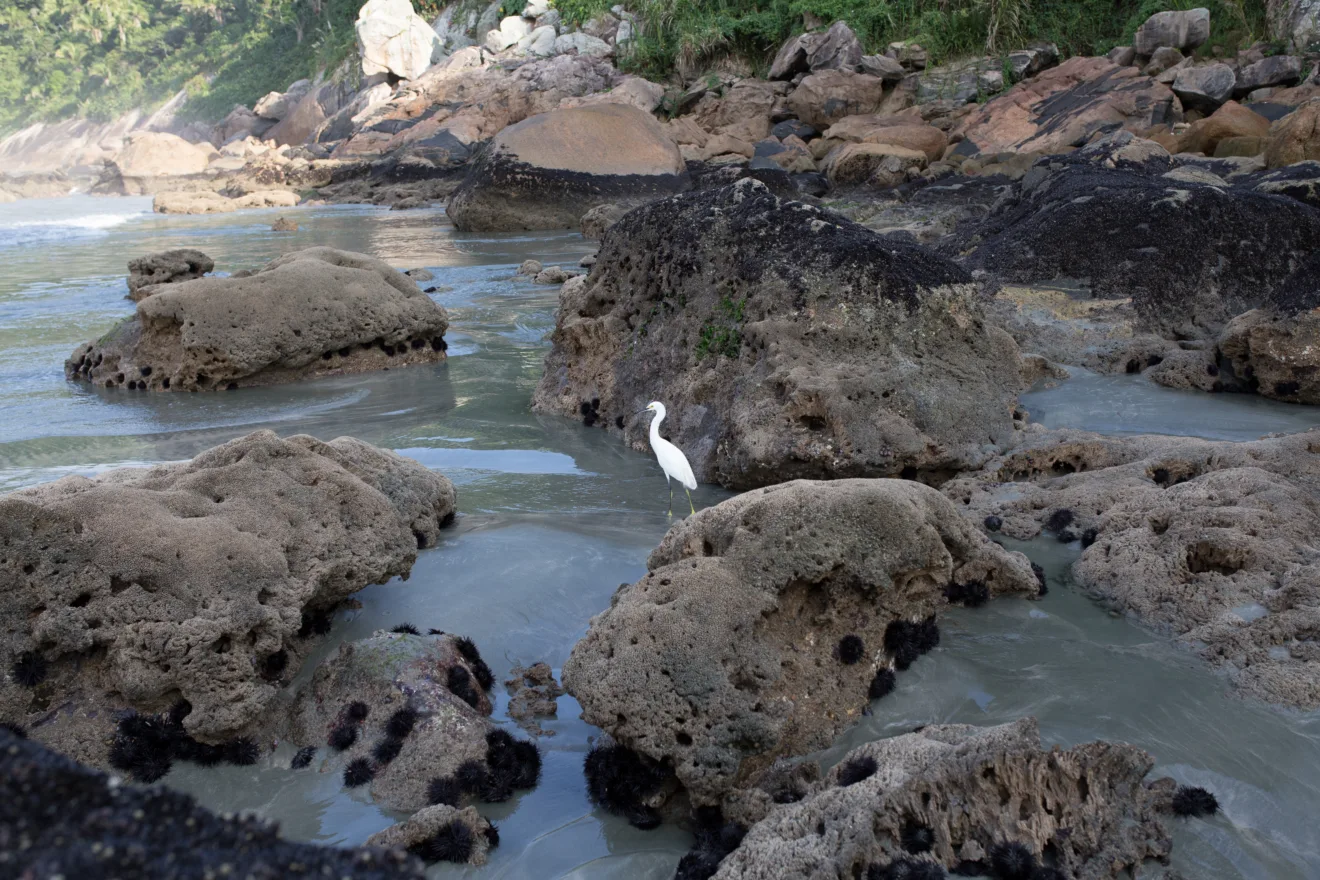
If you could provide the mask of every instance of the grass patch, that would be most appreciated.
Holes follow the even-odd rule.
[[[701,328],[695,352],[698,362],[709,356],[723,356],[736,359],[741,349],[741,328],[744,321],[745,297],[735,302],[726,294],[718,304],[717,313],[705,322]]]

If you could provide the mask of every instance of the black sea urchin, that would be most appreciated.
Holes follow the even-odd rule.
[[[419,629],[412,624],[404,622],[392,628],[391,632],[397,634],[421,635]]]
[[[372,755],[376,762],[381,765],[388,764],[398,757],[404,744],[402,739],[388,736],[378,741],[373,747]]]
[[[355,726],[348,724],[343,724],[332,728],[328,736],[327,743],[330,747],[338,751],[343,751],[353,746],[357,740],[358,732]]]
[[[21,687],[34,688],[46,679],[48,672],[48,664],[44,657],[35,651],[25,651],[16,656],[11,665],[11,672],[14,679]]]
[[[291,769],[303,769],[309,766],[317,753],[317,748],[314,746],[308,746],[299,750],[292,760],[290,765]]]
[[[225,761],[231,764],[241,766],[249,766],[255,764],[260,759],[260,749],[255,741],[247,737],[239,737],[226,742],[223,746]]]
[[[460,805],[463,793],[462,788],[458,782],[452,778],[446,777],[435,777],[428,783],[428,804],[433,805],[443,804],[456,807]]]
[[[486,780],[487,774],[486,768],[480,761],[468,760],[461,763],[454,772],[454,779],[463,793],[474,794],[478,792]]]
[[[853,665],[860,661],[865,655],[865,648],[863,640],[858,635],[850,634],[845,636],[838,642],[837,651],[840,662],[846,665]]]
[[[418,712],[409,707],[404,707],[395,711],[385,723],[384,728],[388,736],[397,739],[404,739],[411,733],[419,718]]]
[[[653,817],[651,809],[642,803],[659,792],[669,776],[669,772],[661,765],[651,759],[621,745],[598,743],[593,746],[584,759],[584,769],[589,797],[594,802],[608,811],[625,817],[639,827],[650,826],[653,818],[658,822],[658,815]]]
[[[1172,798],[1172,810],[1175,815],[1185,817],[1200,817],[1212,815],[1219,810],[1217,798],[1209,791],[1200,787],[1180,786]]]
[[[487,825],[482,831],[483,836],[487,839],[489,847],[494,848],[499,846],[500,840],[499,828],[495,823],[487,821]]]
[[[951,604],[960,604],[970,608],[979,607],[985,604],[989,598],[989,588],[981,581],[972,581],[965,584],[951,583],[944,591],[944,595]]]
[[[868,689],[868,699],[874,700],[882,698],[892,692],[896,685],[896,677],[894,671],[888,668],[883,668],[876,671]]]
[[[365,702],[359,701],[349,703],[345,710],[345,714],[347,718],[355,722],[360,722],[366,719],[369,714],[369,707]]]
[[[877,772],[878,766],[876,759],[870,756],[863,755],[851,758],[844,762],[839,770],[837,779],[840,787],[850,786],[871,777]]]
[[[1031,876],[1039,867],[1034,853],[1021,842],[1002,842],[991,847],[989,853],[990,871],[995,880],[1031,880]]]
[[[432,835],[423,841],[410,847],[410,851],[428,863],[444,861],[456,863],[465,863],[470,858],[474,844],[474,836],[471,830],[464,822],[456,819],[443,826]]]
[[[930,827],[919,822],[911,821],[905,823],[901,831],[900,840],[903,849],[912,854],[920,854],[931,851],[935,842],[934,832]]]
[[[447,675],[446,685],[452,693],[474,708],[478,706],[480,698],[473,688],[470,675],[464,667],[456,665],[449,668]]]
[[[369,783],[375,777],[375,769],[369,760],[365,758],[356,758],[345,767],[343,774],[343,780],[346,787],[357,787]]]
[[[1053,512],[1045,522],[1045,528],[1052,532],[1059,533],[1068,528],[1074,521],[1074,515],[1072,511],[1064,507]]]

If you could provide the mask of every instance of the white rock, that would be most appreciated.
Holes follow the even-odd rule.
[[[487,33],[485,44],[487,50],[496,53],[515,45],[532,31],[532,25],[519,16],[509,16],[502,20],[498,30],[492,30]]]
[[[545,14],[550,8],[549,0],[528,0],[528,1],[522,12],[522,17],[533,20],[540,16]]]
[[[579,32],[561,35],[555,39],[554,49],[556,54],[566,54],[573,52],[579,55],[587,55],[599,57],[607,57],[613,53],[613,48],[603,40],[583,33]]]
[[[368,77],[378,74],[391,73],[404,79],[417,79],[435,61],[443,56],[443,43],[429,24],[414,11],[411,0],[368,0],[359,12],[356,28],[363,73]]]
[[[615,40],[616,45],[620,45],[633,39],[633,25],[630,19],[625,18],[620,21]]]
[[[547,57],[555,54],[556,33],[554,27],[538,27],[517,42],[517,50],[519,54],[529,55],[539,57]]]

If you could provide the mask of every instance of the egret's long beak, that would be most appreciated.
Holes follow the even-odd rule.
[[[637,411],[634,415],[641,415],[650,412],[649,408],[644,408],[641,410]]]

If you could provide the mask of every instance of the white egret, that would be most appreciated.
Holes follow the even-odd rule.
[[[677,480],[686,490],[691,511],[695,515],[695,509],[689,492],[697,487],[697,482],[691,467],[683,452],[673,444],[662,438],[659,433],[659,426],[666,416],[666,409],[662,403],[656,401],[650,403],[642,412],[654,412],[655,416],[650,425],[649,437],[650,443],[660,465],[665,474],[670,493],[669,515],[672,516],[672,505],[673,489],[670,479]]]

